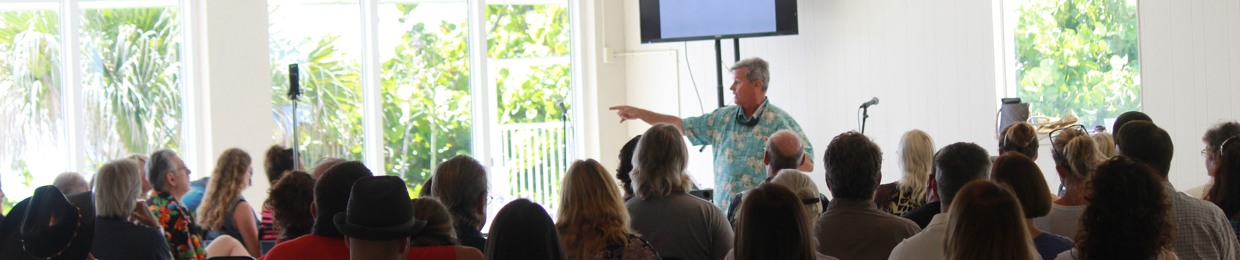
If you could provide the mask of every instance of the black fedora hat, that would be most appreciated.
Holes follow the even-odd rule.
[[[93,224],[94,216],[81,209],[90,205],[73,205],[59,189],[49,185],[37,188],[23,212],[14,212],[13,215],[21,215],[21,220],[19,230],[19,242],[26,256],[36,259],[85,259],[89,252],[93,238],[94,228]]]
[[[403,181],[399,178],[394,176],[377,176],[363,178],[355,182],[350,195],[346,211],[338,213],[334,216],[334,224],[343,234],[349,237],[367,240],[389,240],[405,238],[415,234],[426,225],[426,221],[414,218],[411,200]]]

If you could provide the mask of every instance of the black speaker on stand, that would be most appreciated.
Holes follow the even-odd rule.
[[[292,123],[291,125],[293,140],[291,147],[293,156],[294,165],[301,165],[299,156],[300,152],[299,150],[298,133],[297,129],[299,124],[298,117],[298,99],[303,95],[300,86],[300,76],[298,64],[288,64],[289,85],[287,96],[288,95],[292,108]]]

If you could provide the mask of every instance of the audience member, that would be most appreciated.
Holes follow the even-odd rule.
[[[1051,137],[1052,149],[1052,157],[1056,165],[1055,170],[1062,183],[1063,192],[1059,198],[1053,202],[1050,212],[1044,217],[1035,219],[1033,223],[1038,229],[1058,235],[1068,237],[1075,235],[1087,202],[1085,198],[1085,185],[1098,163],[1102,158],[1093,138],[1089,136],[1081,128],[1066,128],[1057,131],[1057,135]]]
[[[148,196],[151,190],[153,189],[150,183],[148,178],[146,178],[147,174],[145,166],[147,164],[148,158],[146,155],[138,154],[134,154],[126,158],[136,161],[139,167],[139,174],[142,184],[142,196]],[[93,183],[91,186],[94,187]]]
[[[1095,125],[1094,129],[1093,130],[1093,134],[1098,134],[1107,132],[1106,131],[1106,127],[1102,125]]]
[[[0,259],[61,259],[70,260],[87,259],[93,243],[95,224],[93,213],[84,209],[88,207],[93,209],[93,205],[73,204],[56,186],[46,185],[35,189],[33,196],[19,202],[12,209],[10,217],[0,224]]]
[[[314,225],[310,234],[277,244],[262,257],[267,260],[300,259],[349,259],[349,250],[343,236],[333,223],[333,219],[336,214],[346,211],[351,192],[356,181],[363,178],[372,176],[370,170],[359,161],[348,161],[335,166],[325,172],[316,182],[314,190],[314,207],[311,211],[315,213]]]
[[[605,168],[594,159],[578,160],[570,166],[561,185],[561,205],[558,212],[558,222],[556,228],[564,243],[565,255],[570,259],[659,259],[658,255],[650,244],[636,235],[630,228],[628,213],[617,187]]]
[[[231,148],[224,151],[219,157],[201,207],[197,214],[200,225],[206,230],[206,239],[213,240],[222,235],[228,235],[240,241],[245,247],[250,256],[259,256],[260,252],[258,237],[257,217],[249,203],[241,196],[241,192],[251,184],[251,157],[245,152],[237,148]]]
[[[1227,122],[1218,125],[1208,131],[1202,139],[1206,144],[1206,148],[1203,152],[1209,175],[1213,178],[1213,184],[1209,186],[1208,191],[1203,198],[1213,203],[1221,208],[1224,214],[1228,218],[1234,233],[1240,238],[1240,125],[1235,122]]]
[[[1026,122],[1019,122],[1010,125],[1003,130],[999,142],[999,156],[1011,152],[1019,152],[1035,160],[1038,158],[1038,154],[1039,144],[1036,129],[1030,124]]]
[[[914,222],[924,231],[934,216],[940,214],[942,211],[942,204],[941,200],[938,196],[938,190],[936,178],[937,170],[932,163],[929,176],[928,176],[925,189],[927,194],[925,204],[908,212],[901,216]],[[935,154],[937,158],[937,151]]]
[[[1013,193],[1018,201],[1025,220],[1024,224],[1036,250],[1041,259],[1051,260],[1060,253],[1072,249],[1072,240],[1061,235],[1045,232],[1034,225],[1034,218],[1046,216],[1051,210],[1052,205],[1050,192],[1042,173],[1034,161],[1020,153],[1009,153],[999,157],[994,163],[992,173],[992,179],[994,183],[1002,185]]]
[[[294,158],[294,151],[290,148],[286,148],[277,144],[270,147],[266,153],[264,164],[266,174],[270,187],[274,187],[276,183],[282,176],[300,168],[295,166]],[[267,207],[268,202],[264,202],[264,206],[261,213],[261,219],[259,225],[259,238],[263,240],[277,240],[279,235],[282,233],[274,223],[274,213],[272,209]],[[268,197],[269,201],[273,197]]]
[[[333,218],[335,226],[345,237],[349,251],[349,259],[368,260],[390,260],[407,259],[410,237],[418,232],[426,225],[426,221],[415,219],[411,202],[403,180],[395,176],[374,176],[360,179],[356,181],[349,197],[346,211],[337,213]]]
[[[294,171],[286,174],[278,180],[270,190],[265,208],[271,209],[274,217],[273,222],[276,230],[280,230],[280,234],[277,239],[277,243],[294,239],[310,233],[314,220],[311,208],[313,204],[315,180],[311,175],[302,171]]]
[[[641,137],[641,135],[637,135],[628,141],[621,149],[619,155],[619,166],[617,170],[616,176],[621,182],[621,186],[624,192],[623,197],[624,201],[627,201],[636,195],[635,194],[631,185],[631,177],[630,173],[633,168],[632,160],[634,151],[635,151],[637,144]]]
[[[451,216],[445,206],[438,200],[432,197],[412,199],[414,218],[426,221],[425,227],[410,238],[410,251],[407,259],[437,259],[480,260],[484,258],[482,252],[475,248],[459,245]]]
[[[690,186],[689,177],[684,173],[688,159],[688,150],[676,126],[665,124],[656,124],[645,132],[638,144],[634,156],[634,169],[631,173],[636,197],[625,203],[630,214],[633,230],[643,235],[664,258],[696,259],[721,259],[733,246],[733,232],[719,208],[709,202],[697,198],[687,193]],[[675,212],[675,216],[669,216],[669,212]]]
[[[1114,136],[1118,141],[1121,129],[1125,125],[1130,122],[1135,121],[1148,121],[1153,122],[1152,118],[1142,112],[1138,111],[1130,111],[1120,114],[1113,123],[1112,129]]]
[[[1109,133],[1105,132],[1097,133],[1091,135],[1098,150],[1099,155],[1103,159],[1113,157],[1117,154],[1115,142],[1113,135]]]
[[[762,183],[770,182],[781,171],[787,169],[795,169],[806,170],[808,165],[813,163],[805,163],[806,157],[804,156],[803,141],[794,132],[786,130],[780,130],[768,137],[765,146],[764,163],[766,166],[765,171],[765,178]],[[736,212],[745,192],[741,192],[733,196],[726,212],[727,219],[729,223],[735,223]],[[826,208],[829,203],[825,195],[820,195],[821,208]]]
[[[486,224],[486,207],[488,200],[487,170],[476,160],[468,156],[458,155],[438,165],[433,177],[432,192],[449,210],[453,217],[458,239],[462,245],[473,247],[485,252],[486,241],[481,232],[481,228]]]
[[[1027,232],[1025,216],[1021,208],[1021,203],[1011,190],[998,184],[984,180],[978,180],[970,183],[961,188],[951,204],[950,213],[952,218],[949,222],[945,248],[948,259],[959,260],[989,260],[993,259],[1016,260],[1032,260],[1041,258],[1031,246],[1030,236]],[[1048,195],[1050,191],[1044,191]]]
[[[147,201],[149,211],[159,220],[174,258],[179,259],[205,259],[205,252],[201,238],[203,231],[187,208],[183,207],[179,199],[189,191],[191,172],[180,158],[174,151],[167,149],[162,149],[151,154],[146,165],[147,176],[154,190]]]
[[[974,143],[953,143],[943,148],[936,154],[935,163],[935,177],[931,183],[931,190],[935,190],[942,202],[942,213],[935,215],[923,231],[903,241],[893,249],[889,258],[894,260],[905,259],[939,260],[946,259],[945,244],[945,239],[949,229],[948,223],[951,218],[951,203],[963,186],[974,181],[987,179],[991,163],[986,150]]]
[[[144,201],[140,201],[142,188],[140,168],[136,161],[129,159],[122,159],[105,163],[95,175],[96,187],[94,191],[94,202],[96,209],[96,223],[91,254],[97,259],[154,259],[163,260],[172,258],[171,251],[163,235],[159,229],[160,225],[148,209]]]
[[[1085,259],[1178,259],[1172,249],[1173,237],[1175,228],[1171,222],[1171,206],[1167,198],[1170,192],[1161,177],[1157,176],[1154,169],[1123,156],[1111,158],[1098,166],[1087,187],[1087,197],[1090,201],[1081,218],[1081,225],[1076,235],[1075,249],[1062,253],[1056,259],[1062,260]],[[1188,259],[1232,259],[1230,258],[1184,258]]]
[[[815,223],[823,210],[820,201],[820,195],[818,188],[806,174],[794,169],[786,169],[781,171],[770,183],[779,184],[793,192],[798,198],[800,202],[805,216],[804,220],[807,222],[802,225],[806,228],[805,232],[812,234]]]
[[[1116,134],[1119,153],[1136,161],[1151,165],[1159,175],[1170,199],[1172,222],[1175,226],[1173,249],[1177,255],[1186,259],[1240,259],[1237,238],[1222,210],[1212,203],[1194,198],[1182,192],[1172,192],[1176,190],[1168,180],[1174,148],[1170,135],[1150,121],[1132,121],[1123,125]]]
[[[724,259],[800,259],[804,260],[825,259],[836,259],[817,252],[814,248],[816,243],[810,231],[812,227],[806,219],[800,199],[791,191],[781,185],[766,183],[751,191],[743,200],[738,218],[734,249]]]
[[[561,241],[557,233],[555,225],[546,211],[538,204],[525,199],[517,199],[500,209],[488,233],[488,239],[486,247],[486,259],[567,259],[562,249]]]
[[[818,252],[844,259],[886,259],[894,246],[922,230],[913,222],[878,210],[873,201],[875,190],[881,178],[882,154],[880,148],[867,137],[857,132],[846,132],[835,137],[827,147],[823,160],[826,172],[826,183],[835,200],[817,220],[815,234]]]
[[[65,172],[58,175],[53,181],[52,185],[63,191],[65,196],[69,195],[84,192],[91,190],[91,186],[82,175],[76,172]]]
[[[874,202],[880,210],[899,216],[922,206],[926,203],[926,187],[927,180],[933,166],[934,150],[933,140],[926,132],[915,129],[907,132],[902,136],[897,154],[903,174],[901,179],[895,182],[880,185],[875,194]]]
[[[316,162],[312,170],[312,175],[315,180],[320,179],[325,172],[332,167],[341,163],[346,162],[345,160],[339,158],[329,157],[325,157]]]

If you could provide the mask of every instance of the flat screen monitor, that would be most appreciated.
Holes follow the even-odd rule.
[[[798,31],[796,0],[640,0],[639,6],[641,21],[641,43],[673,42],[709,39],[736,38],[781,35],[796,35]]]

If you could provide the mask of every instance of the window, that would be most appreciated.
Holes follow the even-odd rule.
[[[63,68],[60,52],[60,36],[59,15],[55,4],[47,5],[34,5],[21,9],[0,10],[0,122],[4,122],[0,128],[0,148],[0,170],[6,196],[3,202],[4,210],[10,209],[17,200],[11,198],[21,198],[31,193],[32,189],[27,188],[32,182],[34,172],[54,172],[66,170],[55,166],[66,158],[58,148],[64,146],[67,139],[64,124],[66,116],[60,105],[63,101],[63,86],[60,72]]]
[[[1004,20],[1007,75],[1007,96],[1015,95],[1031,105],[1032,115],[1058,118],[1070,111],[1080,118],[1080,123],[1088,126],[1099,125],[1109,126],[1111,121],[1122,112],[1141,109],[1140,66],[1138,50],[1137,0],[1002,0],[1005,11]]]

